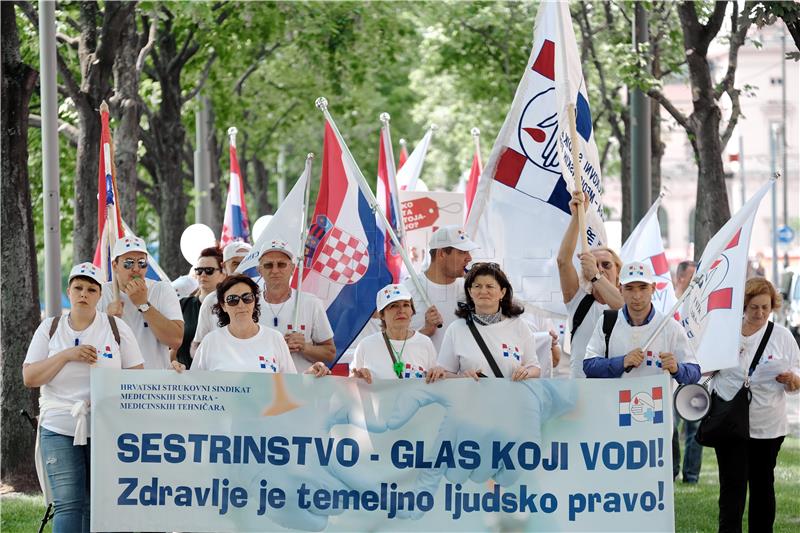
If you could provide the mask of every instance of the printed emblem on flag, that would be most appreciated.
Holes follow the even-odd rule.
[[[424,368],[420,366],[415,366],[410,363],[406,362],[403,372],[403,378],[423,378],[426,376],[426,372]]]
[[[328,234],[317,255],[311,268],[335,283],[344,284],[353,284],[359,281],[368,270],[369,262],[369,253],[365,243],[335,225]]]
[[[278,368],[277,361],[275,356],[269,357],[262,355],[258,355],[259,367],[262,369],[268,369],[272,371],[272,373],[278,373]]]
[[[509,345],[504,343],[500,346],[502,346],[502,350],[503,356],[507,358],[510,357],[514,358],[517,362],[521,360],[521,352],[517,346],[513,346],[513,348]]]
[[[663,407],[663,394],[662,387],[653,387],[650,393],[644,392],[639,392],[632,396],[630,389],[619,391],[619,427],[631,426],[633,421],[657,424],[664,422]]]
[[[324,215],[319,215],[314,223],[310,226],[305,245],[305,266],[310,268],[313,262],[314,256],[319,245],[326,233],[330,231],[333,227],[332,222]]]

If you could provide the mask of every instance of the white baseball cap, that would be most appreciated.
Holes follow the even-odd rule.
[[[112,259],[115,259],[129,252],[142,252],[148,254],[144,239],[134,236],[126,236],[118,239],[115,243],[113,248]]]
[[[294,261],[294,254],[290,251],[288,243],[286,241],[278,239],[273,239],[265,244],[262,249],[259,255],[259,258],[265,254],[272,251],[276,251],[280,252],[284,254],[288,257],[290,261]]]
[[[234,241],[225,246],[223,253],[223,263],[237,257],[246,257],[252,249],[251,245],[242,241]]]
[[[634,282],[643,282],[649,284],[655,283],[656,279],[650,266],[642,262],[635,261],[624,265],[620,274],[620,284],[623,285]]]
[[[376,306],[378,313],[390,304],[397,301],[412,301],[412,296],[408,289],[404,285],[398,284],[389,284],[379,291],[376,297]]]
[[[178,298],[180,299],[190,296],[198,287],[198,282],[193,278],[187,275],[183,275],[170,282],[175,291]]]
[[[69,275],[68,284],[74,277],[86,277],[92,279],[102,287],[103,279],[100,269],[91,263],[85,262],[74,266],[71,270]]]
[[[437,229],[432,235],[429,242],[429,248],[430,250],[452,247],[462,251],[471,251],[480,247],[468,237],[470,236],[464,232],[462,228],[456,225],[447,225]]]

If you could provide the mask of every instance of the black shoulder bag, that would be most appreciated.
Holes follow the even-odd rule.
[[[749,379],[753,373],[764,351],[774,327],[773,322],[769,322],[749,368],[748,375],[740,389],[730,401],[725,401],[714,391],[711,395],[711,403],[709,411],[703,418],[696,433],[695,439],[699,444],[709,447],[716,447],[732,440],[741,440],[749,438],[749,406],[752,396]]]
[[[486,359],[495,377],[500,378],[504,377],[497,364],[494,358],[476,327],[473,320],[472,315],[467,317],[466,322],[475,340]]]

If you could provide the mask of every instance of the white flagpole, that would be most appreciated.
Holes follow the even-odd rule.
[[[475,151],[478,161],[478,165],[482,174],[483,167],[480,150],[480,130],[476,127],[471,128],[471,134],[473,138],[474,142]]]
[[[343,139],[333,119],[328,110],[328,101],[323,96],[316,100],[315,105],[321,110],[328,121],[339,143],[341,148],[354,163],[354,168],[360,189],[365,196],[371,208],[374,212],[378,213],[383,223],[388,230],[390,237],[395,245],[400,251],[403,261],[416,288],[425,301],[425,305],[429,307],[433,305],[424,289],[406,251],[402,246],[396,234],[386,218],[385,214],[378,205],[376,199],[358,166]]]
[[[407,241],[405,228],[399,198],[399,188],[396,179],[396,169],[390,130],[390,115],[382,112],[379,118],[383,125],[383,129],[386,135],[385,140],[382,135],[381,143],[385,143],[385,148],[387,160],[388,183],[394,211],[397,219],[397,226],[400,232],[399,238],[404,248]],[[394,187],[393,191],[398,194],[392,194],[392,186]]]
[[[308,153],[303,174],[306,180],[305,195],[302,209],[303,213],[300,231],[301,237],[301,248],[298,257],[298,265],[297,292],[294,305],[293,318],[293,328],[297,328],[299,318],[300,300],[302,282],[304,273],[305,253],[305,244],[307,237],[308,230],[307,217],[307,211],[309,202],[310,186],[310,173],[314,157],[314,153]]]

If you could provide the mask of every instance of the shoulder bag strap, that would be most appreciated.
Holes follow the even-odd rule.
[[[772,332],[774,328],[774,324],[771,320],[767,325],[764,335],[763,335],[759,345],[752,361],[748,373],[748,377],[752,375],[759,361],[762,356]]]
[[[504,377],[495,360],[477,329],[471,316],[466,319],[466,322],[476,342],[481,350],[494,374],[498,378]]]
[[[586,294],[579,304],[572,321],[572,325],[570,333],[570,341],[573,338],[575,333],[582,323],[583,322],[595,300],[594,296],[591,294]]]
[[[609,358],[609,343],[612,332],[618,317],[618,310],[603,310],[603,323],[602,330],[604,334],[605,340],[605,358]]]
[[[402,379],[402,371],[398,371],[397,364],[398,366],[398,361],[395,355],[392,347],[387,335],[385,331],[383,331],[382,334],[387,350],[391,359],[392,363],[393,370],[398,377],[398,378]]]
[[[58,326],[61,315],[56,315],[58,316],[55,316],[51,324],[49,332],[49,338],[53,339],[52,338],[56,331]]]

